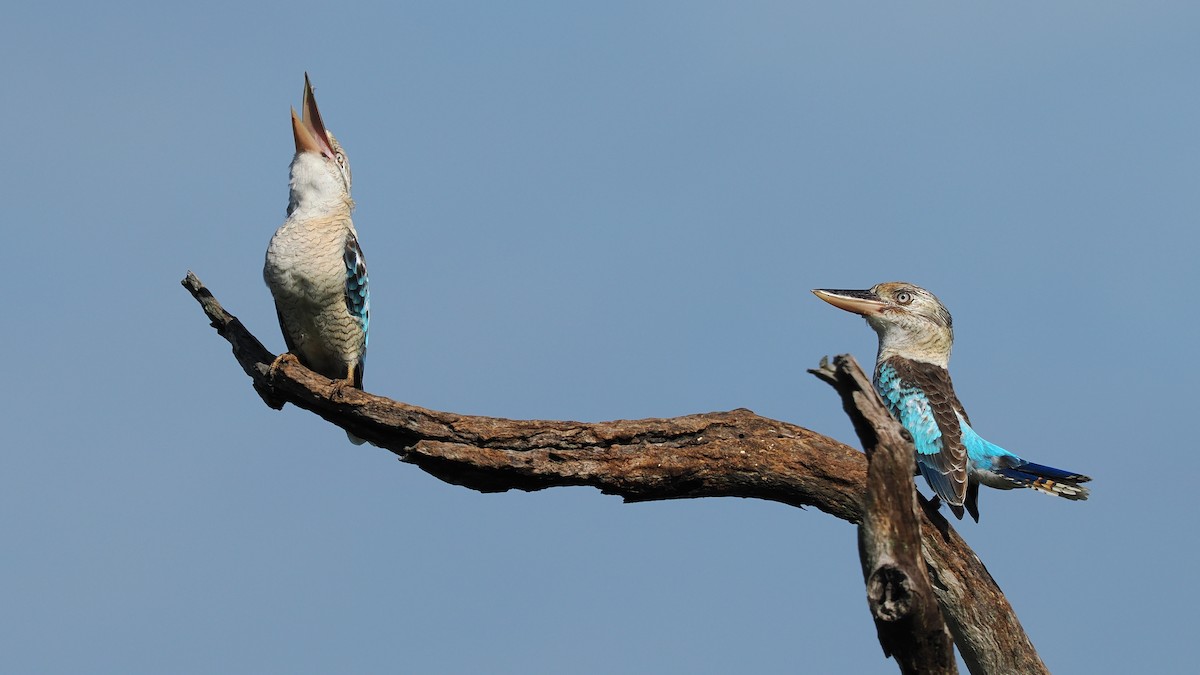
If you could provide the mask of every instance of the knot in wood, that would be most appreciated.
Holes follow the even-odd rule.
[[[905,617],[911,612],[914,602],[911,579],[908,573],[891,563],[882,563],[874,570],[867,581],[867,591],[869,604],[874,617],[880,621],[893,622]]]

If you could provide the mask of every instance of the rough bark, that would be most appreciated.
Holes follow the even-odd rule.
[[[795,425],[758,416],[746,409],[669,418],[586,423],[565,421],[511,420],[433,411],[347,388],[308,370],[293,359],[278,360],[189,272],[182,283],[201,305],[217,332],[232,345],[235,357],[265,402],[275,409],[289,402],[393,453],[443,481],[486,492],[586,485],[631,501],[727,496],[765,499],[800,507],[810,506],[852,523],[862,523],[867,476],[866,455],[837,441]],[[921,548],[937,599],[963,659],[973,674],[1047,673],[1006,598],[979,559],[940,514],[928,508],[921,513]]]
[[[914,451],[906,432],[890,415],[853,357],[841,356],[811,372],[832,385],[841,395],[845,411],[851,417],[868,458],[867,489],[863,504],[863,519],[858,528],[859,553],[870,608],[885,655],[893,657],[903,673],[910,675],[955,675],[957,671],[952,642],[942,617],[921,553],[920,513],[913,478],[915,467]]]

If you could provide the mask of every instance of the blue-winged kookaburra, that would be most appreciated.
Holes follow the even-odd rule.
[[[961,520],[964,508],[978,521],[978,488],[980,484],[999,489],[1031,488],[1072,500],[1087,500],[1088,489],[1079,485],[1090,480],[1089,476],[1029,462],[981,438],[972,428],[967,415],[956,395],[947,369],[954,337],[950,313],[931,292],[909,283],[893,282],[878,284],[868,290],[813,290],[817,296],[836,307],[862,315],[878,335],[879,345],[873,385],[894,417],[911,433],[917,451],[917,468],[935,492]]]
[[[351,197],[351,172],[347,156],[331,132],[325,129],[306,73],[300,116],[293,109],[291,114],[296,153],[290,165],[290,190],[286,221],[273,235],[266,253],[264,278],[272,293],[288,352],[311,370],[361,390],[369,325],[369,294],[365,262],[351,218],[354,203]],[[348,434],[353,442],[362,443],[360,439]]]

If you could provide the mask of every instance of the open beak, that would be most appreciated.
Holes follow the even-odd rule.
[[[879,315],[887,305],[877,294],[869,290],[849,290],[813,289],[813,293],[823,300],[838,308],[864,316]]]
[[[305,77],[305,87],[302,100],[301,115],[297,115],[295,108],[291,111],[295,145],[297,153],[306,152],[314,152],[333,159],[335,154],[329,142],[327,134],[319,113],[309,78],[306,72]]]

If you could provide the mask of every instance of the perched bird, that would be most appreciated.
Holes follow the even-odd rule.
[[[868,290],[813,290],[818,297],[839,308],[862,315],[880,338],[873,385],[894,417],[911,433],[916,447],[918,470],[938,496],[947,503],[960,520],[965,508],[978,523],[978,488],[980,484],[999,489],[1031,488],[1072,500],[1087,500],[1089,490],[1079,485],[1090,480],[1088,476],[1030,462],[980,437],[972,428],[967,414],[957,398],[947,369],[953,342],[952,315],[931,292],[907,282],[890,282],[877,285]]]
[[[272,237],[265,256],[264,278],[273,296],[288,352],[278,359],[282,360],[290,354],[311,370],[361,390],[369,325],[369,292],[365,261],[351,217],[354,203],[351,197],[351,171],[347,156],[333,134],[325,129],[306,73],[301,113],[291,112],[296,153],[290,165],[290,192],[286,219]],[[348,433],[351,441],[360,444],[364,441]]]

